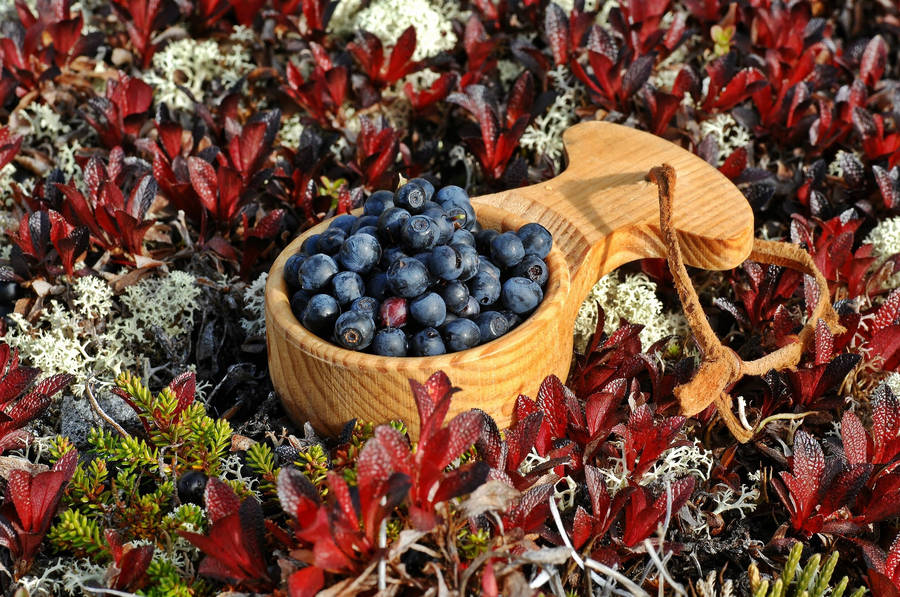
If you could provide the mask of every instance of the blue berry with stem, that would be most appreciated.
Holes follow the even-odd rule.
[[[416,178],[409,179],[408,183],[413,183],[417,184],[422,187],[422,188],[425,193],[426,201],[431,201],[433,198],[435,192],[435,188],[433,184],[426,179],[419,177],[414,177]]]
[[[477,318],[480,313],[480,306],[478,301],[470,295],[464,307],[455,313],[457,315],[462,318],[473,319]]]

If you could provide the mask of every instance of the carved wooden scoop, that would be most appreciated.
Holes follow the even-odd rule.
[[[552,373],[565,380],[571,364],[574,318],[595,280],[624,263],[642,258],[666,256],[661,236],[657,186],[645,179],[650,168],[666,162],[678,172],[678,198],[672,219],[686,264],[707,269],[732,269],[747,258],[753,245],[753,212],[743,195],[725,176],[697,156],[654,135],[611,123],[585,122],[568,129],[563,136],[570,164],[562,174],[547,182],[472,199],[481,225],[510,231],[531,220],[541,223],[553,233],[554,248],[547,258],[549,274],[544,300],[534,314],[504,337],[469,350],[433,357],[391,358],[345,350],[308,332],[293,316],[282,271],[287,258],[299,251],[303,239],[328,227],[324,221],[297,238],[277,257],[268,277],[265,299],[269,366],[274,386],[291,418],[299,424],[308,420],[317,430],[336,434],[347,420],[357,417],[377,422],[400,418],[409,425],[411,436],[418,437],[418,418],[408,379],[422,381],[440,369],[462,390],[455,395],[449,416],[476,407],[493,416],[501,429],[509,424],[516,395],[535,393],[544,377]]]

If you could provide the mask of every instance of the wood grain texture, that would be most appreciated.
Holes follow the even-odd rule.
[[[539,221],[554,234],[554,249],[548,257],[550,275],[543,303],[529,319],[500,339],[467,351],[434,357],[390,358],[344,350],[309,333],[292,315],[282,272],[286,259],[298,251],[303,239],[328,227],[325,221],[297,238],[279,255],[270,271],[266,291],[266,317],[270,375],[290,417],[298,424],[308,420],[318,431],[336,434],[347,420],[357,417],[381,423],[396,418],[406,421],[414,438],[418,436],[417,415],[408,380],[424,381],[434,371],[443,370],[461,391],[455,395],[450,415],[477,407],[491,414],[501,428],[510,423],[513,403],[519,392],[534,396],[544,376],[553,373],[565,380],[571,362],[573,325],[577,310],[593,283],[601,276],[628,261],[646,257],[663,257],[656,187],[644,179],[652,166],[671,163],[679,175],[673,218],[687,264],[710,269],[730,269],[742,262],[752,249],[753,213],[740,191],[712,166],[690,153],[658,137],[623,126],[592,121],[571,127],[564,136],[570,166],[561,175],[547,182],[472,199],[480,222],[487,227],[510,231],[529,221]]]

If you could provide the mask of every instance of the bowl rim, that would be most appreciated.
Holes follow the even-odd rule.
[[[564,255],[555,242],[546,260],[549,275],[542,301],[538,308],[512,331],[492,341],[461,351],[432,356],[390,357],[346,349],[321,338],[305,328],[295,317],[290,308],[290,299],[283,276],[283,268],[288,258],[297,252],[306,238],[327,228],[333,218],[329,218],[304,231],[283,249],[270,268],[265,290],[265,308],[267,323],[266,336],[272,333],[271,324],[277,324],[279,333],[297,349],[322,361],[327,361],[336,366],[382,368],[389,362],[397,369],[431,369],[436,371],[449,362],[456,366],[474,362],[493,354],[523,345],[533,339],[534,328],[548,322],[558,322],[565,314],[565,306],[570,290],[570,271]],[[505,231],[514,230],[528,222],[519,216],[492,206],[472,202],[480,222],[483,216],[489,227]],[[350,212],[358,216],[362,211],[361,207]]]

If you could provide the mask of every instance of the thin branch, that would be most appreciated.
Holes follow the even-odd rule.
[[[123,438],[131,438],[130,434],[103,410],[94,396],[92,384],[92,379],[89,379],[85,386],[88,399],[92,407],[99,416],[119,433]]]

